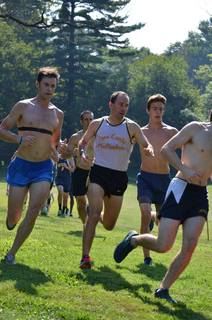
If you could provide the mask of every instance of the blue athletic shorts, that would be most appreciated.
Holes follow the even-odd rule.
[[[170,178],[169,174],[158,174],[141,171],[137,174],[137,200],[141,203],[151,203],[155,204],[162,205],[163,202],[165,197],[166,192],[170,182]]]
[[[207,194],[207,189],[205,186],[201,186],[190,184],[183,180],[178,178],[173,178],[168,188],[164,202],[159,213],[158,218],[165,217],[163,218],[168,218],[176,220],[180,220],[182,224],[188,218],[199,216],[203,216],[206,220],[208,214],[209,206]]]
[[[56,178],[55,182],[56,186],[61,186],[59,185],[63,186],[63,190],[65,193],[69,193],[71,189],[71,177],[69,173],[69,176],[65,177],[56,177]]]
[[[8,184],[14,186],[19,186],[21,187],[28,186],[33,183],[36,183],[42,181],[47,181],[51,184],[53,180],[53,163],[50,159],[43,161],[38,162],[34,162],[22,159],[22,158],[17,157],[11,161],[7,169],[7,175],[6,179]]]

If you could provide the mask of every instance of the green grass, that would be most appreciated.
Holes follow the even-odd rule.
[[[168,320],[172,319],[193,320],[207,320],[212,319],[212,278],[211,241],[207,240],[206,227],[201,236],[198,247],[195,252],[191,263],[185,271],[172,287],[171,293],[180,303],[176,306],[172,306],[167,302],[158,300],[153,297],[153,292],[160,282],[172,258],[180,247],[181,241],[181,231],[173,248],[169,253],[163,254],[151,253],[154,260],[154,266],[150,267],[142,265],[143,258],[140,248],[132,252],[122,264],[118,265],[113,261],[112,255],[115,246],[129,229],[139,229],[140,221],[139,209],[136,199],[136,187],[129,184],[122,211],[115,229],[111,232],[105,231],[101,225],[97,227],[96,235],[91,254],[95,261],[95,269],[84,271],[79,270],[79,263],[81,256],[81,232],[82,226],[74,208],[74,217],[64,219],[56,217],[57,209],[55,200],[49,217],[38,217],[34,231],[17,254],[17,264],[10,266],[0,263],[0,320],[57,320],[61,319],[72,320],[114,320],[118,319],[149,320]],[[5,223],[6,205],[5,184],[1,183],[0,188],[1,193],[0,212],[0,254],[2,258],[14,239],[15,231],[10,232],[6,230]],[[212,229],[212,221],[210,215],[209,222],[210,231]],[[209,189],[210,198],[212,201],[212,185]]]

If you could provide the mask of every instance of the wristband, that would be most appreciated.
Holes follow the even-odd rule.
[[[19,141],[19,145],[21,145],[23,140],[22,136],[21,136]]]

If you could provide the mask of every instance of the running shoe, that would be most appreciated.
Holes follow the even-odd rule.
[[[160,288],[158,289],[156,289],[155,292],[154,296],[161,299],[164,299],[171,303],[176,304],[177,302],[176,300],[172,298],[169,294],[169,290],[168,289]]]
[[[48,211],[49,207],[46,205],[41,209],[41,213],[40,214],[44,216],[48,216]]]
[[[133,236],[137,236],[138,234],[136,231],[132,230],[128,232],[128,233],[125,237],[118,245],[115,249],[114,254],[114,260],[118,263],[122,262],[125,258],[134,248],[131,244],[131,240]]]
[[[144,260],[144,265],[152,266],[153,262],[151,257],[145,257]]]
[[[70,216],[70,212],[69,209],[66,209],[65,212],[65,216]]]
[[[1,261],[4,263],[11,264],[15,264],[16,263],[15,258],[15,256],[10,253],[7,253],[3,260]]]
[[[8,216],[6,219],[6,225],[7,229],[11,231],[12,230],[16,227],[16,224],[10,225],[8,221]]]
[[[81,259],[80,264],[80,268],[83,269],[91,269],[93,265],[93,260],[89,257],[91,256],[85,256]]]

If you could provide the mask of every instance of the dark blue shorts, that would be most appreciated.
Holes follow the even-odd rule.
[[[71,177],[69,173],[69,176],[65,177],[56,177],[55,182],[56,186],[60,186],[59,185],[63,186],[63,190],[65,193],[69,193],[71,189]]]
[[[87,191],[88,176],[90,171],[91,170],[85,170],[78,167],[77,166],[75,170],[72,174],[72,192],[74,196],[82,196],[86,195]]]
[[[158,174],[141,171],[137,174],[137,200],[141,203],[150,203],[161,205],[163,203],[168,186],[170,182],[170,178],[169,174]]]
[[[207,189],[205,186],[201,186],[190,184],[183,180],[178,178],[173,178],[168,188],[165,199],[158,216],[159,220],[162,217],[176,220],[180,220],[182,224],[188,218],[199,216],[203,216],[206,220],[208,214],[209,206],[207,194]]]
[[[35,183],[42,181],[48,181],[51,185],[53,178],[53,163],[50,159],[43,161],[38,162],[34,162],[22,159],[23,158],[15,157],[10,163],[7,169],[7,177],[6,177],[8,185],[24,187],[29,185]]]

